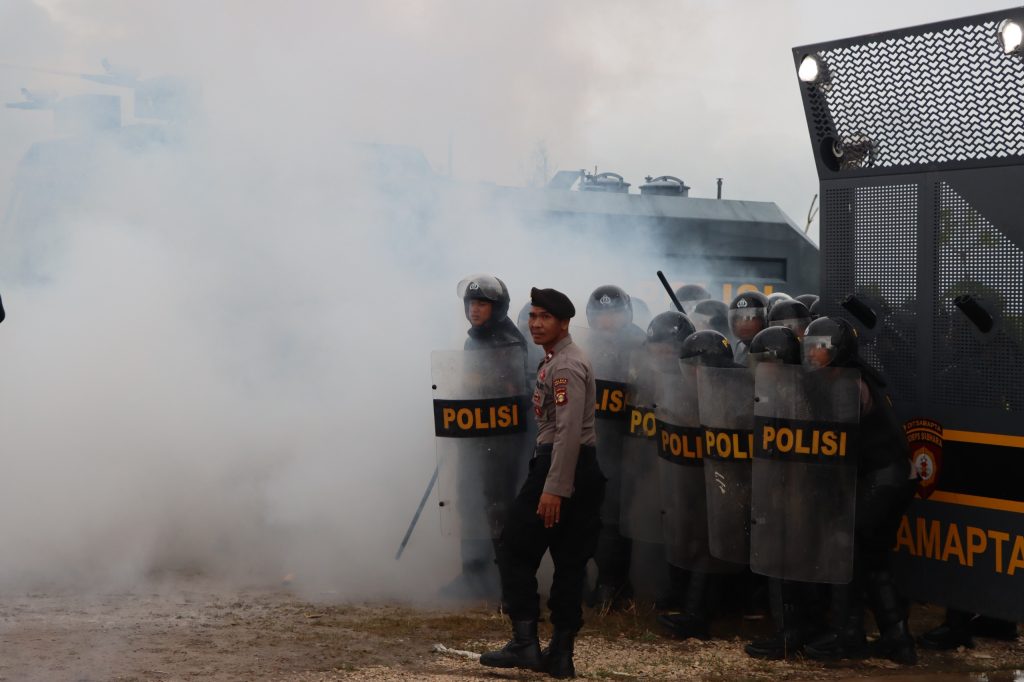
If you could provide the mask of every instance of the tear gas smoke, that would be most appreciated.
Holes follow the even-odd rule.
[[[10,0],[0,7],[0,61],[91,74],[104,56],[146,74],[174,73],[193,83],[202,103],[188,120],[165,124],[134,120],[125,89],[0,66],[0,94],[10,102],[26,84],[66,96],[87,92],[125,95],[123,132],[54,140],[44,113],[0,110],[0,203],[9,206],[0,235],[0,286],[9,315],[0,332],[0,463],[0,590],[34,585],[123,586],[163,571],[189,570],[259,583],[292,572],[299,587],[351,595],[428,595],[457,569],[457,542],[439,540],[437,508],[430,504],[401,564],[393,561],[394,551],[434,465],[428,351],[458,345],[464,328],[454,283],[470,272],[493,272],[510,284],[513,316],[533,285],[563,287],[578,304],[598,284],[649,281],[660,264],[644,244],[601,244],[519,211],[499,210],[493,194],[420,172],[415,156],[368,142],[418,146],[442,173],[516,184],[535,173],[529,155],[542,139],[553,166],[586,162],[639,143],[612,120],[593,126],[608,98],[637,105],[632,125],[651,126],[632,94],[665,78],[649,65],[663,61],[661,17],[678,4],[651,5],[646,13],[612,3],[404,3],[137,3]],[[687,164],[686,172],[730,176],[698,159],[736,157],[751,141],[686,147],[677,131],[687,107],[672,110],[662,139],[643,143]],[[803,146],[778,158],[803,166],[809,198],[815,185],[799,116],[783,139]],[[719,107],[693,91],[694,110]],[[447,167],[448,140],[456,150],[454,168]],[[782,81],[793,77],[782,50]],[[741,180],[732,187],[753,187],[763,178]],[[766,189],[749,198],[774,199]],[[648,297],[653,310],[668,304]]]

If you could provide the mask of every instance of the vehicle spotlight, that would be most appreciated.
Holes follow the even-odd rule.
[[[1019,52],[1024,39],[1024,28],[1021,23],[1013,19],[1005,19],[998,25],[998,34],[1004,53],[1009,54]]]
[[[821,67],[817,58],[812,55],[805,55],[799,65],[798,74],[799,79],[804,82],[812,83],[818,80],[822,73]]]

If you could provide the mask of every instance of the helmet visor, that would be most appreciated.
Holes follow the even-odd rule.
[[[801,346],[802,350],[802,364],[809,369],[820,369],[827,366],[832,363],[836,356],[837,349],[832,343],[832,338],[829,336],[808,336],[803,339]]]
[[[465,278],[457,284],[457,293],[460,299],[478,299],[496,302],[502,300],[504,293],[504,288],[498,278],[485,274],[476,274]]]
[[[766,315],[764,307],[749,307],[747,308],[734,308],[729,310],[729,325],[733,335],[741,340],[748,342],[760,331],[766,327]]]

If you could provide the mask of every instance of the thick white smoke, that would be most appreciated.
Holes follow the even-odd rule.
[[[403,562],[392,557],[433,468],[429,350],[460,345],[464,326],[453,286],[465,273],[487,271],[503,277],[513,290],[513,315],[533,285],[566,288],[580,307],[590,288],[657,267],[628,253],[645,245],[597,244],[588,234],[563,232],[525,213],[496,210],[494,197],[469,181],[523,182],[536,177],[540,149],[554,168],[600,163],[603,170],[702,176],[694,194],[712,196],[715,175],[726,175],[755,199],[785,199],[796,220],[816,185],[801,117],[751,131],[739,107],[772,108],[707,84],[766,55],[741,42],[713,69],[706,59],[733,15],[763,10],[743,3],[709,14],[701,4],[544,3],[398,2],[91,2],[9,0],[0,6],[0,96],[17,101],[20,85],[67,94],[126,91],[24,67],[91,74],[103,58],[150,75],[179,74],[195,86],[201,104],[188,124],[158,125],[171,142],[128,144],[101,136],[60,148],[33,183],[19,186],[14,169],[33,143],[53,138],[46,113],[0,110],[0,202],[24,211],[0,233],[0,289],[10,318],[0,328],[0,588],[47,583],[96,586],[123,585],[165,570],[189,570],[260,582],[293,572],[299,586],[348,594],[427,595],[456,569],[457,543],[438,541],[437,511],[432,500]],[[374,142],[421,148],[435,172],[455,174],[455,184],[425,179],[410,160],[380,163]],[[800,110],[786,51],[769,55],[791,118]],[[783,176],[804,173],[799,191]]]

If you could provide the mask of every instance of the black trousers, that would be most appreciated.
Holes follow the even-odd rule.
[[[512,621],[539,619],[540,612],[536,573],[545,552],[549,550],[555,567],[548,603],[552,624],[559,629],[577,631],[582,625],[582,600],[587,562],[594,554],[601,526],[600,511],[604,493],[605,479],[597,463],[594,447],[584,446],[581,450],[575,473],[575,489],[572,497],[562,499],[559,523],[551,528],[544,528],[543,521],[536,512],[551,462],[551,447],[540,447],[531,462],[528,476],[512,506],[497,548],[504,600]]]

